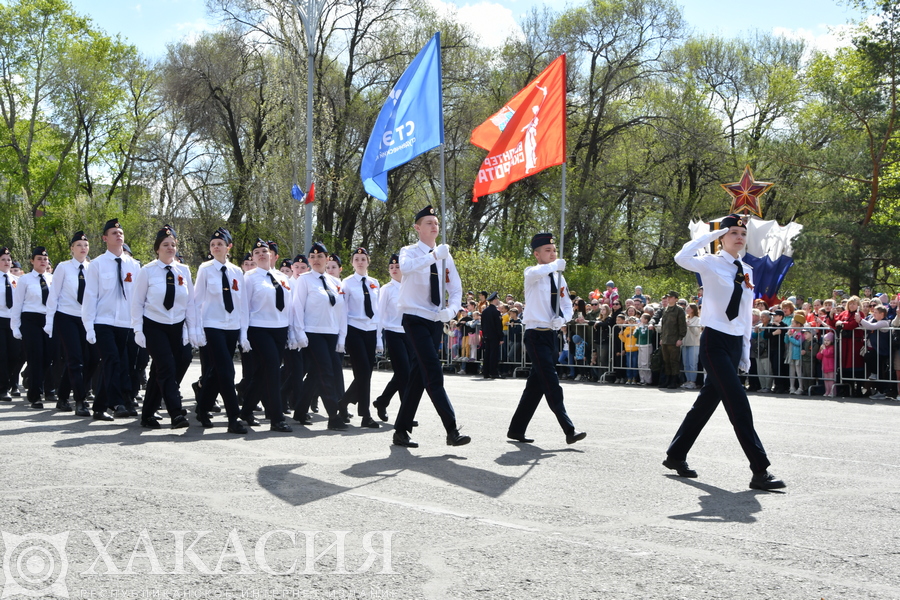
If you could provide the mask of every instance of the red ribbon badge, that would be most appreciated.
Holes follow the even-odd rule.
[[[11,284],[12,288],[16,288],[17,286],[17,281],[15,280],[11,280]]]
[[[290,289],[290,288],[286,282],[282,281],[281,284],[285,289],[289,291]]]
[[[750,282],[750,278],[749,273],[744,273],[744,281],[747,288],[752,290],[755,286]]]
[[[446,278],[446,283],[450,284],[450,273],[449,269],[450,268],[446,269],[446,275],[445,280]]]
[[[369,288],[375,290],[377,286],[374,284],[370,284]]]
[[[132,274],[129,272],[128,272],[125,277],[124,282],[132,282]]]
[[[238,283],[237,279],[233,279],[232,286],[232,290],[235,291],[239,291]]]
[[[184,281],[183,276],[179,275],[178,278],[178,282],[179,286],[183,286],[184,285]]]

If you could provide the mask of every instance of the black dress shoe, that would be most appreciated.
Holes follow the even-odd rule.
[[[261,422],[252,415],[248,416],[240,416],[247,424],[247,426],[256,427],[260,426]]]
[[[367,428],[377,429],[380,427],[379,423],[370,417],[363,417],[361,422],[360,427]]]
[[[420,444],[410,439],[409,435],[406,432],[396,431],[394,432],[392,441],[394,445],[410,448],[418,448]]]
[[[58,401],[58,398],[56,394],[52,392],[45,394],[45,401],[49,403],[54,403]]]
[[[753,489],[766,490],[780,489],[786,487],[785,483],[766,471],[761,473],[755,473],[750,482],[749,487]]]
[[[229,423],[227,431],[233,434],[244,434],[249,433],[247,429],[243,424],[238,421],[234,421],[236,422]]]
[[[222,409],[217,403],[214,403],[210,409],[208,410],[212,413],[221,413]]]
[[[127,412],[129,417],[137,417],[140,415],[139,414],[135,407],[133,405],[128,407],[127,408]]]
[[[695,470],[691,469],[686,461],[678,461],[668,458],[662,462],[662,465],[676,472],[678,476],[688,478],[697,478],[698,474]]]
[[[270,431],[282,432],[285,433],[292,432],[293,430],[290,425],[283,421],[278,421],[280,422],[275,422],[271,423],[270,427]]]
[[[21,392],[19,391],[17,387],[15,387],[10,389],[10,395],[13,397],[19,397],[21,396]]]
[[[576,432],[571,434],[567,434],[566,439],[567,444],[573,444],[583,439],[587,436],[586,432]]]
[[[115,407],[114,418],[125,418],[129,416],[129,412],[124,405],[119,405]]]
[[[212,428],[213,424],[211,420],[210,415],[203,413],[198,413],[196,416],[198,421],[202,427],[207,428]]]
[[[513,434],[512,432],[508,432],[507,435],[508,438],[519,442],[526,443],[533,443],[535,439],[528,438],[521,434]]]
[[[199,382],[195,382],[191,384],[192,390],[193,388],[195,400],[199,400],[199,399],[201,395],[201,388],[199,384]]]
[[[460,434],[458,430],[454,430],[447,434],[447,445],[454,446],[460,446],[468,444],[472,439],[468,436]]]
[[[110,415],[105,412],[93,412],[93,420],[106,421],[113,421],[114,417]]]
[[[351,418],[348,412],[344,411],[340,411],[338,417],[345,423],[349,423],[351,422]]]
[[[75,415],[81,417],[90,417],[91,413],[88,407],[87,402],[81,401],[76,403]]]
[[[292,418],[299,423],[306,426],[312,425],[313,423],[308,414],[302,414],[295,411],[293,414]]]
[[[187,418],[183,415],[178,415],[172,419],[171,426],[172,429],[189,427],[190,424]]]
[[[73,408],[68,400],[59,400],[56,404],[56,410],[63,412],[72,412]]]
[[[380,420],[384,422],[388,421],[388,415],[386,409],[386,407],[380,406],[376,406],[376,408],[377,414]]]
[[[13,401],[8,391],[3,391],[5,392],[0,393],[0,401],[5,402],[9,402]]]
[[[44,407],[43,403],[40,401],[30,402],[30,407],[34,409],[43,409]]]
[[[155,419],[150,418],[146,419],[141,419],[141,427],[149,429],[160,429],[161,427],[160,423]]]
[[[342,418],[338,417],[329,418],[328,422],[327,429],[331,430],[340,431],[345,431],[349,429],[348,425]]]
[[[411,423],[411,426],[414,427],[418,427],[419,425],[418,421],[417,420],[413,420]]]

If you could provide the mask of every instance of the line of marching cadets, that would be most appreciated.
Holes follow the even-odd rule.
[[[457,313],[447,300],[461,298],[461,282],[448,246],[436,243],[441,228],[435,210],[429,206],[416,214],[414,227],[419,240],[390,258],[390,282],[383,286],[368,274],[368,250],[358,247],[350,258],[354,274],[339,280],[340,259],[316,241],[305,255],[279,262],[277,245],[258,238],[240,268],[229,261],[233,238],[221,227],[209,236],[210,259],[199,266],[195,282],[188,267],[179,261],[177,232],[168,224],[157,232],[153,248],[157,258],[143,267],[132,257],[119,222],[111,218],[102,229],[106,252],[90,261],[88,237],[79,230],[70,241],[72,259],[58,264],[51,275],[47,249],[38,246],[31,252],[32,271],[16,276],[9,248],[0,248],[0,271],[6,291],[0,311],[0,402],[19,395],[18,374],[27,360],[27,400],[32,408],[43,409],[45,401],[56,402],[56,409],[101,421],[139,417],[142,428],[159,429],[163,405],[174,429],[190,426],[179,389],[195,349],[199,349],[202,377],[194,385],[197,421],[210,428],[221,397],[230,433],[243,434],[262,424],[253,414],[261,403],[271,431],[292,432],[285,415],[304,425],[312,425],[310,411],[318,413],[319,399],[328,417],[328,430],[347,430],[352,403],[361,428],[377,429],[388,420],[387,408],[395,392],[401,399],[394,425],[393,444],[417,448],[411,436],[420,399],[427,393],[445,428],[447,445],[467,445],[471,437],[460,433],[454,410],[445,390],[439,349],[444,327]],[[561,272],[566,268],[549,234],[539,234],[531,241],[537,265],[525,270],[525,296],[529,308],[523,342],[532,360],[532,371],[507,433],[510,439],[527,443],[526,429],[542,397],[546,398],[570,444],[585,438],[567,415],[556,371],[556,332],[574,313]],[[394,374],[385,389],[370,406],[372,371],[386,344]],[[341,365],[344,353],[350,360],[354,380],[345,388]],[[243,379],[235,384],[234,353],[240,348]],[[150,366],[143,403],[138,404],[138,390],[148,361]]]

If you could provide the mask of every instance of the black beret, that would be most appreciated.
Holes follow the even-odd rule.
[[[276,254],[279,254],[279,248],[277,242],[271,240],[267,242],[270,250],[271,251]]]
[[[317,253],[328,254],[328,251],[324,244],[320,241],[317,241],[312,244],[308,253],[309,254]]]
[[[121,227],[118,219],[114,218],[109,220],[104,224],[102,231],[104,235],[110,229],[115,228],[119,228]]]
[[[155,242],[153,247],[154,251],[158,250],[163,240],[164,240],[168,237],[171,237],[177,240],[177,236],[175,230],[170,225],[166,224],[157,232]]]
[[[434,208],[430,205],[428,205],[417,213],[416,213],[414,221],[417,222],[422,218],[429,216],[436,216],[436,212]]]
[[[531,245],[532,251],[542,246],[554,243],[553,234],[544,232],[534,235],[531,241]]]
[[[260,238],[257,238],[257,239],[253,246],[253,249],[264,248],[268,250],[270,248],[269,247],[268,243]]]
[[[129,245],[127,243],[123,243],[123,251],[129,253],[127,254],[131,255],[133,254],[131,250]]]
[[[354,252],[354,254],[360,254],[364,255],[369,256],[369,253],[366,248],[360,247],[358,247]]]
[[[31,255],[31,259],[35,256],[48,256],[48,254],[46,248],[42,246],[37,246],[32,250]]]
[[[737,226],[747,228],[746,224],[749,219],[745,216],[734,214],[730,214],[722,219],[720,223],[720,228],[727,229],[733,226]]]
[[[242,257],[241,262],[248,261],[252,261],[252,257],[251,253],[248,252]]]
[[[281,267],[291,267],[292,263],[291,259],[286,258],[281,261],[280,266]]]
[[[301,262],[309,266],[309,262],[307,257],[303,254],[298,254],[294,257],[293,261],[294,263]]]
[[[17,268],[21,269],[21,263],[18,261],[13,261],[11,267],[13,268]]]
[[[83,231],[76,231],[73,235],[70,242],[70,246],[78,241],[89,241]]]
[[[11,248],[3,246],[5,247],[0,247],[0,256],[8,254],[12,255],[10,249]]]
[[[392,254],[389,260],[389,264],[393,265],[394,264],[400,265],[399,264],[399,255],[397,254]]]
[[[337,254],[333,253],[329,255],[329,261],[334,261],[339,265],[337,266],[342,266],[342,260]]]
[[[224,228],[220,227],[215,230],[211,236],[210,241],[216,239],[220,239],[224,241],[226,245],[234,243],[232,237],[229,231]]]

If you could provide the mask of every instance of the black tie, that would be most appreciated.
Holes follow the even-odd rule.
[[[166,266],[165,269],[167,270],[166,277],[166,290],[163,304],[166,310],[170,310],[174,306],[175,290],[175,286],[174,275],[171,266]]]
[[[324,275],[320,275],[320,279],[322,280],[323,286],[326,291],[328,295],[331,306],[334,306],[336,302],[335,294],[328,288],[326,280]]]
[[[231,290],[226,272],[226,265],[221,267],[222,278],[223,296],[224,307],[228,313],[232,313],[234,308]]]
[[[734,281],[734,285],[731,297],[726,309],[726,315],[729,320],[733,320],[739,315],[739,307],[742,294],[742,285],[744,282],[744,276],[741,262],[735,259],[734,264],[737,266],[737,270]]]
[[[370,319],[374,317],[374,312],[372,306],[370,294],[366,284],[366,277],[363,277],[361,281],[362,281],[362,286],[364,302],[364,309],[366,316]]]
[[[430,287],[431,303],[437,306],[440,306],[440,294],[438,270],[436,262],[430,266]],[[429,251],[433,253],[433,250]]]
[[[275,288],[276,292],[276,297],[275,304],[278,311],[283,311],[285,305],[284,302],[284,291],[282,287],[270,271],[268,274],[272,283]]]
[[[43,274],[39,274],[40,287],[41,289],[42,304],[46,305],[49,294],[49,289]]]
[[[124,284],[122,274],[122,259],[119,257],[116,258],[117,266],[117,271],[119,286],[122,291],[123,297],[127,298],[124,288]]]
[[[85,289],[84,264],[80,265],[79,266],[78,285],[77,296],[77,300],[79,304],[83,304],[83,297]]]
[[[558,308],[558,297],[559,297],[557,284],[554,278],[555,274],[554,272],[549,275],[550,279],[550,285],[551,297],[550,301],[551,307],[554,317],[562,316]]]
[[[10,282],[8,274],[4,274],[5,282],[5,294],[6,304],[7,308],[11,309],[13,305],[13,291]]]

